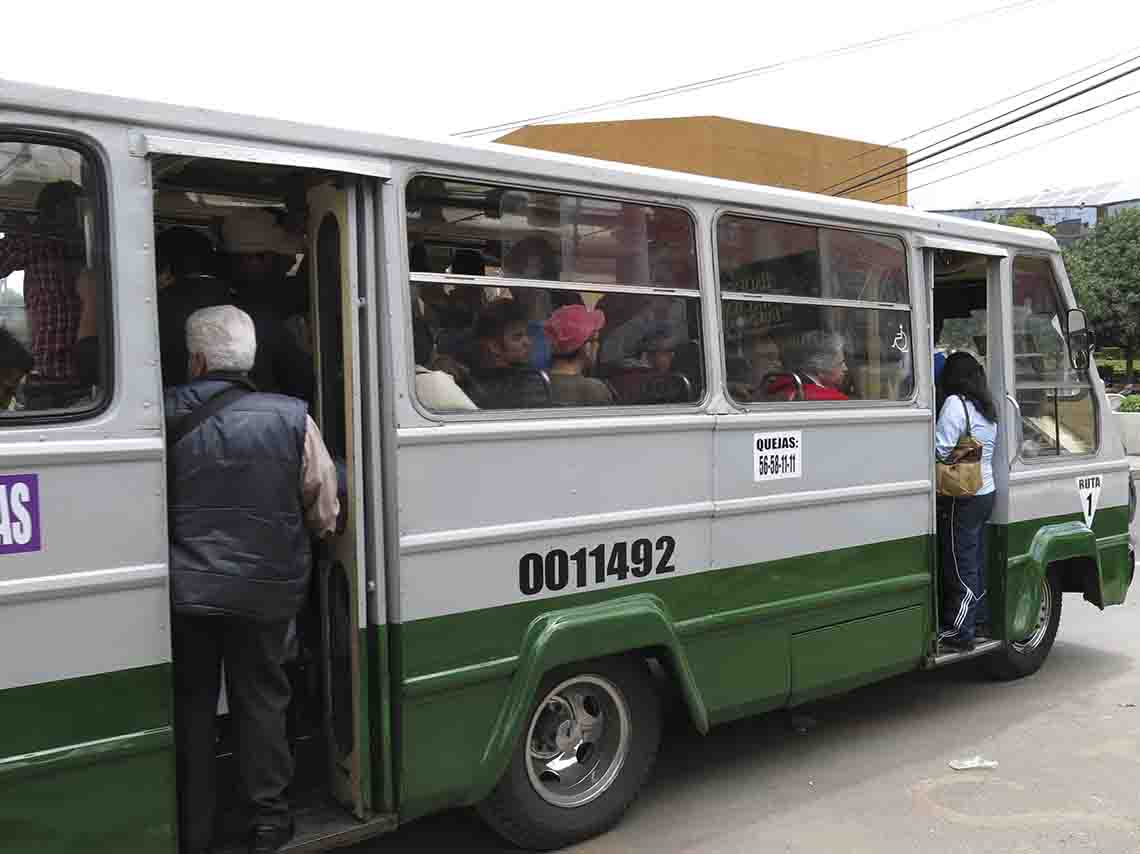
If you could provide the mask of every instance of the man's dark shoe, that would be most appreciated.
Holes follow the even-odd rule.
[[[285,825],[255,825],[252,831],[249,854],[273,854],[292,839],[295,831],[294,823],[291,818]]]
[[[948,637],[939,640],[939,644],[957,652],[971,652],[976,648],[976,643],[973,638],[966,640],[956,637]]]

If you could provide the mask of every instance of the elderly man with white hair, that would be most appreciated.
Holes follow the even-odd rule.
[[[236,727],[240,781],[251,815],[250,852],[276,852],[293,834],[293,821],[285,793],[294,767],[286,737],[285,715],[291,688],[283,667],[288,627],[306,597],[311,565],[311,536],[323,537],[334,531],[339,511],[336,469],[303,400],[257,391],[248,378],[257,347],[253,320],[232,304],[199,309],[188,318],[186,329],[190,382],[166,391],[171,584],[177,733],[182,812],[180,818],[184,851],[210,851],[215,820],[215,716],[223,661],[230,704]]]

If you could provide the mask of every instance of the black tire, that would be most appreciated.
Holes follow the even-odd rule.
[[[1042,606],[1038,621],[1030,635],[1021,642],[1007,641],[1001,649],[981,658],[984,669],[994,678],[1006,681],[1017,679],[1033,674],[1042,666],[1052,647],[1058,630],[1062,606],[1062,592],[1057,572],[1050,570],[1043,579]]]
[[[532,850],[550,850],[570,845],[606,831],[616,825],[645,783],[655,760],[661,736],[661,705],[646,663],[636,656],[575,663],[546,675],[526,718],[508,769],[488,798],[477,807],[481,816],[492,829],[515,845]],[[600,731],[626,732],[624,756],[608,783],[598,789],[589,801],[576,806],[551,803],[547,797],[561,797],[556,791],[562,784],[561,778],[549,772],[545,782],[536,776],[541,759],[532,759],[531,747],[552,746],[545,736],[572,732],[561,727],[574,725],[559,714],[574,706],[565,699],[577,697],[583,706],[601,714],[591,720],[606,720]],[[618,746],[610,750],[600,741],[598,747],[578,747],[582,772],[593,763],[604,780],[612,762],[602,768],[605,756],[622,752]],[[611,711],[597,708],[598,699],[589,696],[590,689],[598,692]],[[625,729],[615,697],[625,704]],[[588,789],[564,797],[586,797]],[[560,719],[564,723],[556,728],[551,725]],[[583,785],[595,777],[587,775]],[[538,785],[548,796],[539,794]],[[579,773],[573,766],[568,772]]]

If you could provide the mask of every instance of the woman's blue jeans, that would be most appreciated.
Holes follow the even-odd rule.
[[[986,565],[986,523],[993,512],[995,493],[985,495],[958,498],[938,497],[937,502],[938,534],[943,606],[940,624],[940,638],[950,637],[965,641],[974,640],[977,623],[987,621],[985,569]]]

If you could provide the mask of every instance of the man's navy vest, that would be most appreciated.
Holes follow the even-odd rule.
[[[281,395],[252,392],[229,403],[169,449],[168,499],[171,548],[171,592],[174,611],[187,614],[240,616],[260,620],[290,619],[297,613],[306,594],[311,564],[310,541],[305,526],[301,490],[301,477],[306,427],[306,403]],[[214,374],[168,390],[165,399],[166,416],[170,424],[236,383],[234,379]]]

